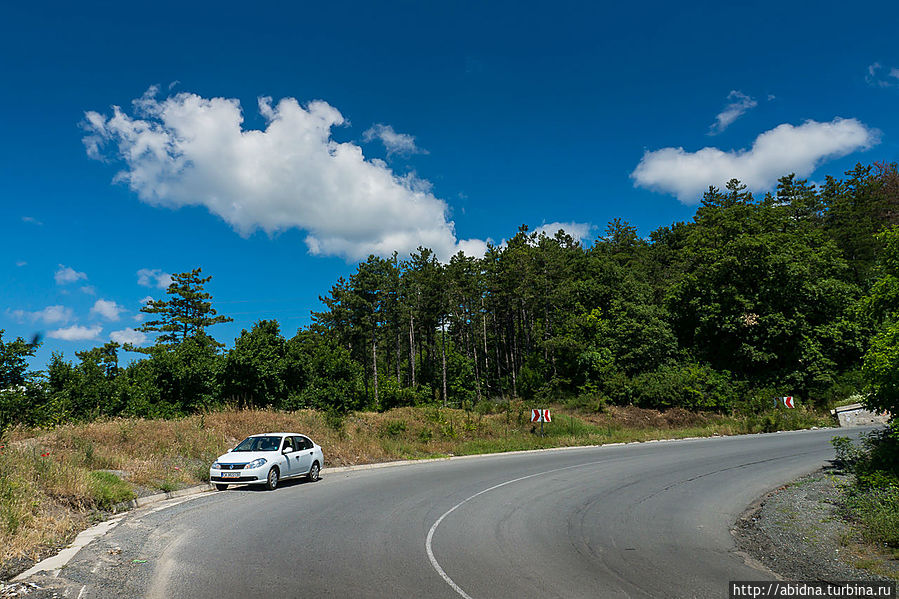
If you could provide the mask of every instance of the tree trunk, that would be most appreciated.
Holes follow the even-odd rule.
[[[447,396],[447,382],[446,359],[446,342],[445,323],[443,323],[442,346],[442,379],[443,401],[444,408],[445,406],[446,408],[448,399]]]
[[[411,372],[411,383],[413,390],[416,386],[416,380],[415,367],[416,359],[414,341],[414,325],[413,316],[410,310],[409,344],[409,356]]]
[[[376,348],[377,346],[377,337],[373,329],[372,340],[372,349],[373,371],[374,404],[376,409],[380,409],[378,387],[377,358]]]

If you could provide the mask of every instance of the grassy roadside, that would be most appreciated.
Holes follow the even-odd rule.
[[[119,503],[136,496],[178,489],[208,481],[208,464],[247,435],[268,431],[293,431],[306,433],[324,447],[327,467],[398,460],[659,439],[766,432],[829,425],[829,418],[801,410],[775,412],[771,415],[743,417],[698,414],[676,409],[662,413],[652,410],[614,407],[602,412],[553,406],[553,422],[545,425],[545,437],[529,422],[530,406],[520,402],[497,404],[486,402],[471,411],[433,407],[400,408],[381,413],[356,413],[342,418],[313,411],[283,412],[256,410],[211,412],[177,420],[118,419],[84,424],[64,425],[51,430],[13,429],[0,438],[0,578],[4,578],[64,544]]]
[[[850,480],[841,487],[841,513],[847,525],[843,541],[851,550],[862,568],[899,580],[899,558],[899,469],[896,464],[899,453],[899,424],[894,420],[888,428],[865,434],[857,444],[844,437],[837,437],[833,439],[837,462]]]

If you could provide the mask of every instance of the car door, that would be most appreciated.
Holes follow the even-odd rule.
[[[305,437],[299,436],[294,438],[297,447],[299,447],[298,455],[298,459],[294,462],[299,469],[294,472],[297,474],[304,474],[309,472],[313,459],[313,446],[312,441]]]
[[[281,450],[283,456],[285,460],[284,465],[284,471],[281,478],[284,478],[300,474],[304,471],[300,468],[299,461],[301,454],[296,450],[297,446],[295,437],[287,436],[284,439]]]

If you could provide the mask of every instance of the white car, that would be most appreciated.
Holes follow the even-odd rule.
[[[304,435],[280,432],[254,435],[245,439],[233,449],[216,459],[210,469],[210,480],[218,490],[226,490],[229,484],[263,484],[269,489],[275,489],[280,480],[303,476],[313,482],[318,480],[324,461],[321,447]]]

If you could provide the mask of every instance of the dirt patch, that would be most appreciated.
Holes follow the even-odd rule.
[[[701,427],[709,424],[709,418],[701,413],[695,413],[679,408],[670,409],[664,412],[652,409],[646,409],[633,406],[610,406],[606,412],[597,414],[578,414],[580,418],[594,424],[605,426],[609,425],[626,428],[637,429],[661,429],[666,430],[678,428]]]
[[[819,471],[778,489],[769,494],[743,514],[732,531],[738,548],[786,580],[889,580],[899,578],[899,562],[877,553],[873,548],[861,541],[852,524],[844,519],[840,507],[843,495],[842,487],[848,480],[847,476],[831,471]]]

